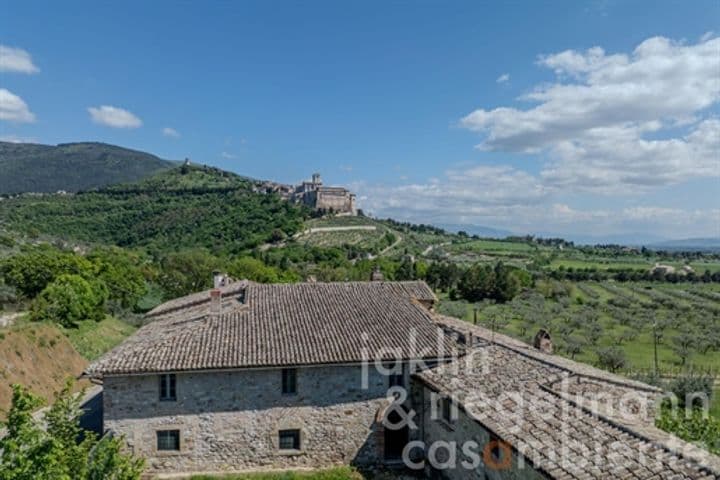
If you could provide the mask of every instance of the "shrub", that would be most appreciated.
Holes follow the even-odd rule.
[[[598,362],[601,367],[610,370],[611,372],[615,372],[623,368],[627,365],[627,361],[625,353],[623,350],[617,347],[605,347],[597,350],[596,353],[598,357]]]
[[[714,380],[712,376],[690,373],[675,377],[668,385],[668,390],[674,394],[678,399],[681,406],[687,406],[685,401],[690,400],[693,407],[698,406],[702,406],[703,402],[702,398],[696,398],[700,395],[704,395],[708,400],[708,405],[712,397]]]
[[[61,275],[43,290],[33,303],[31,310],[31,318],[37,321],[48,320],[59,324],[65,327],[75,327],[78,321],[90,319],[101,320],[104,316],[104,306],[108,295],[106,287],[101,281],[90,282],[77,275]]]

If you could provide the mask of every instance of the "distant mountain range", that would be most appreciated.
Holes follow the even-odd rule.
[[[610,244],[639,247],[644,246],[648,248],[658,250],[713,251],[720,251],[720,237],[712,238],[694,238],[670,240],[664,237],[643,232],[608,235],[561,234],[556,232],[535,232],[531,235],[544,238],[562,238],[578,245],[605,245]],[[504,238],[510,236],[523,236],[527,234],[485,226],[475,225],[441,224],[435,225],[451,232],[464,231],[471,235],[477,235],[487,238]]]
[[[716,251],[720,251],[720,237],[718,238],[694,238],[678,240],[668,240],[649,245],[648,248],[670,250],[681,250]]]
[[[36,144],[0,142],[0,194],[11,194],[27,192],[50,193],[62,190],[70,192],[95,188],[118,183],[134,182],[175,166],[176,162],[168,161],[147,153],[102,143],[90,142],[60,144],[56,146]]]

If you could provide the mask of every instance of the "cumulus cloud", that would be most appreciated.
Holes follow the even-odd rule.
[[[23,49],[0,45],[0,72],[9,72],[31,74],[39,72],[39,68],[35,66],[29,53]]]
[[[99,124],[115,128],[137,128],[142,126],[142,120],[129,111],[118,107],[104,105],[97,107],[89,107],[88,111],[93,122]]]
[[[720,234],[720,212],[716,201],[699,203],[697,209],[643,203],[644,193],[696,178],[720,177],[720,119],[712,114],[720,99],[720,39],[706,34],[697,44],[685,44],[658,37],[645,40],[630,53],[607,54],[600,46],[581,51],[570,50],[538,57],[537,66],[554,72],[555,81],[537,86],[520,98],[521,106],[504,106],[493,109],[477,109],[461,119],[461,125],[483,136],[479,146],[486,162],[494,152],[527,154],[536,165],[529,169],[506,165],[470,165],[447,169],[441,176],[423,182],[398,185],[354,185],[363,209],[374,214],[425,223],[487,225],[522,232],[544,232],[602,234],[645,231],[674,238]],[[613,194],[611,205],[602,200]]]
[[[36,116],[30,111],[28,106],[22,98],[3,88],[0,88],[0,120],[5,120],[20,123],[27,123],[34,122]]]
[[[448,169],[442,178],[434,178],[422,183],[414,183],[391,187],[359,184],[355,186],[361,195],[367,197],[364,207],[371,211],[383,212],[385,214],[393,213],[418,219],[442,221],[452,218],[456,221],[485,218],[493,216],[514,206],[530,206],[548,199],[548,193],[538,179],[523,171],[507,166],[487,166],[483,165],[460,169]]]
[[[506,167],[472,167],[466,170],[450,171],[443,178],[430,180],[424,183],[395,186],[356,183],[350,187],[357,192],[362,208],[371,214],[422,223],[482,225],[508,229],[520,233],[552,232],[561,233],[582,233],[590,235],[645,231],[671,238],[694,236],[720,236],[720,210],[711,208],[686,209],[661,206],[638,206],[614,208],[577,208],[558,198],[545,188],[538,179],[523,172]],[[473,174],[486,174],[485,179],[472,178]],[[463,172],[468,172],[468,178],[461,179]]]
[[[509,81],[510,77],[511,76],[507,73],[505,73],[501,75],[496,79],[497,84],[498,83],[505,83]]]
[[[170,127],[163,127],[162,132],[163,136],[175,138],[180,138],[180,133],[176,130]]]
[[[702,114],[720,100],[720,38],[705,35],[699,43],[688,45],[660,37],[650,38],[638,45],[631,54],[608,54],[599,46],[583,51],[570,50],[538,57],[538,66],[554,70],[557,82],[538,86],[519,99],[533,104],[530,108],[501,107],[490,110],[478,109],[461,119],[461,125],[485,136],[478,146],[481,150],[545,154],[542,158],[551,158],[541,174],[545,181],[558,187],[612,193],[628,186],[642,189],[649,186],[674,184],[695,177],[720,174],[717,158],[719,121]]]

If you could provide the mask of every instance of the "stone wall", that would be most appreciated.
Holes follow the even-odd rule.
[[[547,478],[534,470],[530,464],[522,460],[505,444],[498,443],[487,430],[460,408],[453,409],[458,416],[451,422],[443,421],[439,404],[439,395],[415,381],[413,385],[414,408],[420,419],[420,436],[425,449],[425,471],[431,477],[439,476],[453,480],[539,480]],[[436,419],[432,414],[432,402],[436,403]],[[419,447],[410,453],[418,453]],[[499,452],[498,456],[493,455],[494,451]]]
[[[375,434],[377,412],[384,405],[388,379],[370,368],[368,389],[361,388],[362,371],[360,366],[301,367],[297,371],[297,395],[281,394],[281,369],[177,374],[177,401],[159,401],[159,379],[158,375],[111,376],[104,379],[104,428],[121,434],[135,454],[146,457],[149,472],[209,472],[308,467],[314,468],[340,464],[366,464],[378,461],[381,450]],[[156,451],[156,430],[180,429],[181,452]],[[302,450],[298,452],[283,452],[278,449],[278,432],[282,429],[300,429]]]
[[[354,195],[347,191],[343,190],[338,192],[332,191],[319,190],[316,194],[315,208],[320,209],[331,210],[337,212],[356,214],[355,199]]]

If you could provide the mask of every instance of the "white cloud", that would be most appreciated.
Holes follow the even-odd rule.
[[[526,172],[507,166],[474,166],[463,170],[453,169],[446,171],[443,178],[432,178],[424,183],[414,183],[392,187],[380,186],[369,187],[362,184],[355,185],[359,193],[368,197],[363,207],[370,211],[397,212],[422,218],[427,222],[431,218],[454,217],[458,222],[460,218],[480,218],[508,207],[513,206],[536,204],[548,198],[548,193],[536,178]]]
[[[225,151],[222,151],[220,155],[222,158],[227,159],[236,159],[237,157],[236,155]]]
[[[672,238],[720,235],[720,210],[711,208],[685,209],[660,206],[638,206],[614,208],[599,207],[582,209],[576,208],[561,200],[542,186],[538,179],[523,172],[506,167],[472,167],[465,170],[450,171],[441,179],[430,180],[424,183],[397,186],[354,184],[350,188],[357,193],[361,208],[374,215],[421,223],[481,225],[507,229],[521,233],[552,232],[563,234],[607,235],[628,232],[647,232]]]
[[[104,105],[99,107],[90,107],[88,108],[92,121],[99,124],[115,128],[137,128],[142,126],[142,120],[129,111],[118,107]]]
[[[162,130],[162,134],[167,137],[177,138],[181,137],[180,133],[176,130],[170,127],[164,127]]]
[[[501,75],[496,79],[497,84],[498,83],[505,83],[509,81],[510,77],[511,76],[507,73],[505,73]]]
[[[0,136],[0,141],[4,142],[15,143],[38,143],[34,137],[24,137],[13,134],[5,134]]]
[[[484,140],[478,147],[483,150],[542,154],[551,160],[543,167],[542,177],[549,185],[612,194],[625,187],[641,189],[651,186],[674,184],[695,177],[720,174],[718,155],[720,121],[702,114],[720,100],[720,37],[705,36],[698,44],[688,45],[657,37],[645,40],[630,54],[608,54],[598,46],[582,52],[571,50],[539,57],[538,65],[552,69],[557,75],[557,82],[538,86],[520,99],[536,104],[528,108],[501,107],[492,110],[478,109],[463,118],[460,124],[484,135]]]
[[[21,123],[27,123],[34,122],[36,116],[30,111],[28,106],[23,99],[4,88],[0,88],[0,120],[4,120]]]
[[[0,72],[9,72],[30,74],[40,72],[39,68],[35,66],[29,53],[23,49],[0,45]]]

